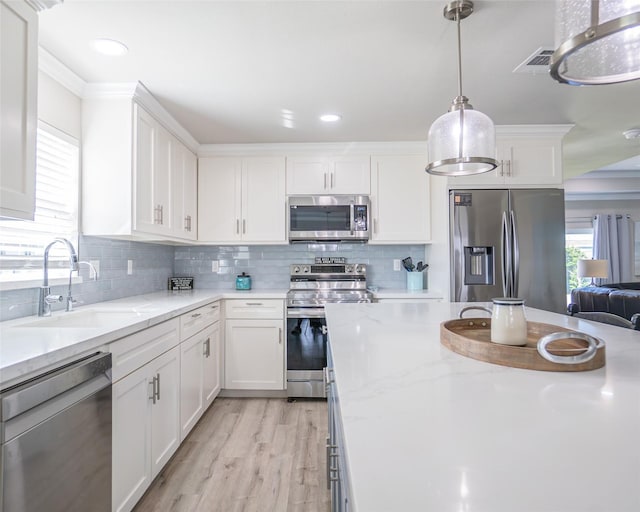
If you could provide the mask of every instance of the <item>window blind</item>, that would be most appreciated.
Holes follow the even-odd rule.
[[[7,281],[40,278],[42,273],[44,248],[57,237],[68,238],[77,249],[78,227],[79,166],[79,144],[77,140],[49,125],[40,121],[37,131],[36,154],[36,190],[34,221],[14,220],[0,220],[0,280]],[[49,252],[50,270],[50,277],[68,276],[68,253],[62,244],[56,244]]]

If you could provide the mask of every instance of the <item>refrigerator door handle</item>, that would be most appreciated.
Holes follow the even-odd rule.
[[[519,279],[519,258],[520,260],[518,237],[515,215],[514,211],[512,209],[510,212],[511,229],[512,251],[512,257],[513,259],[511,271],[512,269],[512,287],[511,291],[513,297],[518,297]]]
[[[509,297],[510,287],[511,265],[511,258],[510,256],[511,252],[509,240],[507,213],[503,210],[502,217],[501,240],[501,253],[502,275],[502,279],[503,297]]]

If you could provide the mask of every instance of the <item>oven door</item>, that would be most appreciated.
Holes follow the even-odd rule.
[[[311,307],[307,308],[287,308],[287,396],[292,397],[305,397],[320,398],[327,397],[323,379],[323,370],[327,364],[327,326],[323,307]]]

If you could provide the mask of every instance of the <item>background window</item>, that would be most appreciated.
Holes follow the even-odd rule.
[[[34,221],[14,220],[0,220],[0,281],[6,282],[41,279],[44,249],[54,238],[61,237],[69,239],[77,250],[78,240],[79,164],[79,141],[43,122],[39,122],[37,132],[36,155],[36,191],[35,212]],[[50,278],[68,277],[68,253],[61,244],[57,244],[50,250]]]
[[[565,236],[567,281],[567,293],[569,294],[571,290],[579,287],[586,286],[590,283],[590,278],[578,278],[577,273],[577,263],[578,259],[591,259],[593,250],[593,228],[571,228],[567,227]]]

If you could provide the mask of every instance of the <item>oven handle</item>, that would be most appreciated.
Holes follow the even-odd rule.
[[[323,307],[316,308],[310,307],[308,308],[287,308],[287,318],[324,318],[326,314]]]

